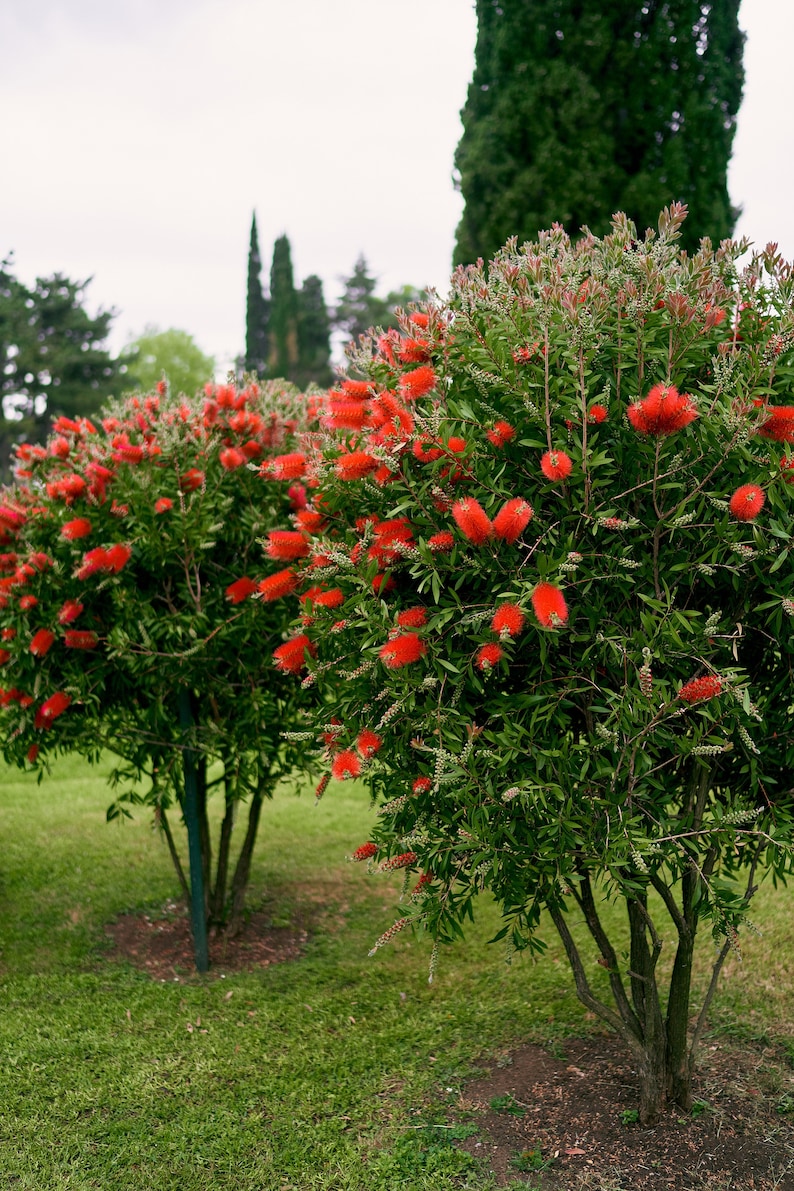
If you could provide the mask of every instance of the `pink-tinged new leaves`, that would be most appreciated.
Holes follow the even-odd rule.
[[[475,545],[483,545],[493,536],[494,528],[491,521],[479,503],[474,498],[468,497],[452,505],[452,515],[459,528],[466,538]]]
[[[674,386],[661,383],[654,386],[645,398],[632,404],[626,412],[632,427],[643,435],[657,437],[667,436],[687,426],[699,416],[689,394],[680,394]]]
[[[754,484],[747,484],[739,487],[733,494],[729,503],[730,511],[734,517],[741,521],[753,521],[761,511],[765,502],[765,495],[763,489]]]
[[[426,653],[426,645],[416,633],[405,633],[394,637],[380,648],[379,657],[389,669],[397,669],[417,661]]]
[[[569,612],[562,591],[551,583],[543,582],[536,587],[531,599],[535,615],[542,626],[552,628],[556,628],[567,623]]]
[[[512,498],[505,503],[494,518],[493,529],[496,536],[512,545],[521,535],[533,517],[533,510],[527,501],[521,498]]]

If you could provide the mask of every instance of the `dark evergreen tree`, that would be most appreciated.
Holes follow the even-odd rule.
[[[251,226],[248,261],[246,319],[246,343],[244,363],[245,370],[255,372],[262,377],[266,372],[268,356],[268,328],[270,308],[269,300],[264,294],[261,282],[261,258],[259,249],[256,216],[254,211]]]
[[[291,379],[296,373],[299,358],[298,341],[298,300],[294,284],[290,245],[286,235],[282,235],[274,243],[270,282],[270,303],[268,373],[273,378]]]
[[[344,334],[347,340],[358,341],[359,336],[367,331],[370,327],[390,325],[391,311],[387,301],[375,295],[376,279],[369,274],[367,261],[361,254],[355,263],[353,271],[344,281],[344,289],[333,315],[333,324],[336,329]]]
[[[311,383],[324,387],[331,385],[333,375],[330,366],[330,316],[324,300],[322,279],[315,274],[305,279],[298,295],[298,365],[294,380],[302,389]]]
[[[612,213],[624,209],[641,230],[655,225],[659,209],[675,200],[687,203],[690,215],[682,238],[689,249],[706,233],[716,240],[731,234],[736,216],[727,192],[727,171],[743,83],[743,36],[738,27],[738,0],[476,0],[478,31],[474,73],[462,114],[464,132],[454,157],[466,206],[457,233],[456,264],[490,257],[510,236],[535,240],[538,230],[559,221],[573,234],[586,224],[595,232],[605,231]]]

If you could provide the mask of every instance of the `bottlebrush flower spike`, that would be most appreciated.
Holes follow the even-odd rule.
[[[543,582],[537,586],[531,598],[536,617],[544,627],[555,628],[567,622],[569,613],[562,591],[551,583]]]
[[[19,606],[22,611],[26,611],[30,610],[38,605],[38,598],[31,594],[26,594],[20,598]]]
[[[306,634],[300,634],[290,639],[275,650],[273,656],[277,668],[286,673],[297,674],[303,669],[306,663],[307,657],[314,657],[317,649]]]
[[[383,861],[379,867],[379,871],[384,872],[391,871],[412,866],[416,863],[417,856],[414,851],[409,851]]]
[[[392,669],[396,669],[417,661],[425,654],[426,650],[425,644],[416,633],[407,633],[396,636],[382,646],[379,652],[379,656],[386,666]]]
[[[91,533],[92,527],[91,522],[85,518],[76,518],[64,524],[61,528],[61,535],[68,540],[73,540],[85,537]]]
[[[794,405],[785,407],[768,407],[767,412],[771,415],[759,429],[758,433],[765,437],[776,441],[789,443],[794,442]]]
[[[599,403],[595,403],[588,409],[588,421],[596,424],[600,424],[607,420],[608,414],[606,407]]]
[[[466,538],[475,545],[482,545],[492,537],[494,530],[493,524],[478,502],[473,498],[468,497],[452,505],[452,514],[456,523]]]
[[[310,551],[309,543],[304,534],[296,531],[271,531],[268,535],[268,540],[266,551],[271,558],[278,560],[291,561],[307,556]]]
[[[262,466],[262,472],[267,472],[279,480],[288,480],[299,479],[306,473],[307,461],[305,454],[297,452],[277,456]]]
[[[364,729],[358,736],[356,742],[356,748],[362,758],[369,759],[377,753],[382,746],[383,742],[382,738],[376,733],[368,729]]]
[[[30,642],[29,649],[34,656],[40,657],[44,657],[51,647],[55,640],[55,635],[51,630],[41,628],[37,631]]]
[[[364,478],[379,466],[379,461],[367,452],[357,451],[339,457],[335,462],[335,470],[338,477],[344,481],[352,481]]]
[[[494,535],[512,545],[521,535],[533,516],[533,510],[529,503],[521,498],[512,498],[506,502],[496,515],[493,524]]]
[[[486,673],[499,663],[503,655],[503,650],[499,645],[491,643],[482,646],[477,653],[475,663],[480,670]]]
[[[360,776],[361,770],[361,763],[359,757],[351,750],[343,750],[334,757],[332,764],[332,776],[337,780],[344,780],[348,778],[354,779]]]
[[[661,437],[669,435],[683,428],[697,418],[698,414],[689,394],[680,394],[674,386],[661,383],[654,386],[645,398],[632,404],[626,412],[632,427],[643,435]]]
[[[514,427],[509,423],[503,420],[499,420],[494,425],[493,429],[487,431],[486,436],[491,443],[497,448],[501,448],[514,438],[516,432]]]
[[[71,704],[71,697],[64,692],[56,692],[46,700],[36,712],[33,725],[37,729],[45,729],[50,727],[53,720],[65,712]]]
[[[126,565],[130,559],[133,551],[129,545],[119,543],[108,548],[105,552],[105,569],[112,573],[119,573]]]
[[[249,458],[242,449],[234,447],[229,447],[220,451],[219,458],[221,465],[224,469],[229,471],[234,470],[246,464]]]
[[[171,510],[173,507],[173,500],[167,497],[161,497],[156,500],[154,507],[156,514],[161,514]]]
[[[84,609],[84,605],[78,601],[72,600],[66,600],[58,612],[57,619],[61,625],[66,625],[71,623],[78,618]]]
[[[509,637],[515,637],[522,631],[525,621],[524,614],[516,604],[510,603],[504,603],[496,611],[491,622],[491,627],[494,632]]]
[[[421,628],[426,624],[427,616],[426,609],[420,606],[401,611],[397,617],[397,622],[400,627],[409,628]]]
[[[548,479],[557,482],[562,482],[570,475],[573,468],[572,459],[563,451],[548,451],[542,457],[540,463],[541,470]]]
[[[90,650],[96,648],[98,641],[98,637],[95,632],[88,630],[67,630],[64,635],[64,643],[66,647],[71,648]]]
[[[334,608],[341,606],[345,599],[343,591],[339,588],[326,589],[320,586],[312,586],[299,597],[302,605],[310,601],[315,607]]]
[[[227,586],[225,593],[227,599],[233,604],[238,604],[249,598],[258,588],[257,582],[247,577],[242,577]]]
[[[734,517],[741,521],[753,521],[761,511],[765,502],[765,493],[758,485],[748,484],[739,487],[733,494],[729,503],[729,508]]]
[[[683,685],[678,695],[679,699],[691,704],[707,700],[719,695],[722,690],[722,681],[718,676],[708,675],[699,678],[693,679]]]
[[[357,848],[353,853],[351,859],[354,861],[359,862],[370,859],[376,855],[378,850],[377,846],[371,842],[366,842]]]
[[[455,542],[453,534],[447,531],[442,531],[431,536],[428,540],[428,547],[435,553],[444,553],[449,552],[454,548]]]
[[[201,489],[205,482],[205,473],[200,469],[194,467],[189,469],[180,477],[179,486],[181,491],[186,494]]]
[[[292,569],[286,568],[275,573],[260,581],[258,589],[264,602],[269,602],[287,596],[293,592],[298,584],[298,576]]]
[[[425,776],[419,776],[414,781],[412,787],[413,794],[416,795],[429,791],[432,787],[432,783],[429,777]]]
[[[415,400],[425,395],[434,389],[437,383],[437,377],[432,367],[425,365],[417,368],[401,377],[399,384],[400,392],[403,398],[407,400]]]

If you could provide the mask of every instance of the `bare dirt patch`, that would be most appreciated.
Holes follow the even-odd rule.
[[[189,917],[184,903],[168,902],[160,914],[131,913],[122,915],[115,921],[105,926],[105,933],[114,944],[106,956],[112,960],[125,960],[160,981],[184,980],[195,975],[193,943]],[[273,925],[271,913],[256,911],[248,913],[237,936],[211,935],[209,940],[210,976],[219,976],[236,972],[248,971],[298,959],[303,952],[309,936],[306,924],[299,918],[288,926]]]
[[[535,1046],[526,1046],[504,1057],[486,1076],[467,1085],[461,1107],[476,1111],[481,1122],[480,1133],[463,1143],[466,1149],[485,1158],[503,1186],[525,1186],[544,1191],[794,1191],[794,1072],[784,1058],[767,1051],[742,1050],[712,1043],[704,1048],[695,1090],[696,1104],[691,1116],[672,1110],[654,1128],[644,1128],[636,1121],[637,1081],[633,1066],[618,1042],[606,1036],[567,1040],[558,1056]]]

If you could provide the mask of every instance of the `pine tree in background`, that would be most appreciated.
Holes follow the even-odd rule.
[[[586,224],[596,233],[606,230],[611,213],[624,209],[640,228],[654,226],[659,209],[674,200],[687,203],[690,215],[684,229],[684,247],[695,248],[694,235],[708,234],[716,241],[731,234],[736,216],[727,192],[727,171],[743,83],[743,36],[738,27],[739,0],[607,0],[597,4],[579,0],[476,0],[478,27],[474,74],[462,115],[464,131],[455,156],[465,208],[457,233],[455,263],[491,257],[507,238],[535,239],[539,229],[560,221],[571,234]]]
[[[268,376],[275,378],[291,379],[295,375],[298,365],[298,300],[294,285],[290,245],[286,235],[282,235],[274,243],[270,280],[270,305],[268,367]]]
[[[255,372],[261,376],[265,375],[268,358],[268,329],[270,304],[263,291],[261,283],[261,258],[259,249],[256,216],[255,211],[252,217],[248,261],[247,299],[246,310],[246,343],[244,363],[245,370]]]
[[[298,295],[298,366],[294,377],[290,377],[299,387],[305,388],[310,382],[326,388],[332,383],[333,375],[330,365],[330,317],[325,303],[321,278],[315,274],[305,279]]]
[[[378,281],[369,274],[367,261],[361,254],[356,261],[353,271],[344,281],[343,292],[333,314],[333,326],[339,331],[344,333],[346,339],[358,342],[358,337],[373,326],[385,326],[391,323],[391,311],[387,300],[377,297],[374,292]]]

